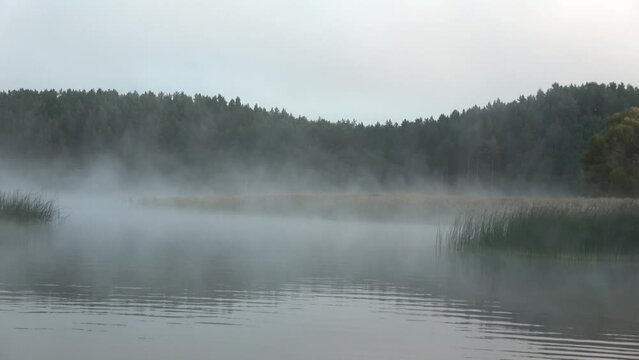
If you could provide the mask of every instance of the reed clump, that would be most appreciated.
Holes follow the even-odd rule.
[[[50,222],[59,216],[59,210],[55,201],[45,199],[36,194],[19,192],[8,193],[0,192],[0,219],[4,220],[20,222]]]
[[[457,250],[490,251],[556,256],[561,257],[637,257],[639,253],[639,203],[635,200],[606,200],[587,199],[581,201],[532,203],[526,206],[520,206],[508,209],[486,211],[457,217],[446,234],[439,235],[446,240],[449,247]]]

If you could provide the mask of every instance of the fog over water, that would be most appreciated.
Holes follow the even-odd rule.
[[[636,42],[639,0],[395,0],[272,0],[160,1],[0,0],[0,207],[17,190],[19,200],[39,200],[19,194],[34,194],[59,205],[60,217],[32,216],[18,200],[0,223],[0,360],[49,359],[274,359],[639,359],[639,262],[619,253],[634,247],[632,200],[565,198],[585,193],[583,154],[591,137],[606,126],[609,116],[639,104],[639,60]],[[453,250],[445,235],[463,211],[487,218],[510,206],[523,208],[524,230],[539,230],[532,244],[550,252],[521,255],[488,247],[486,252]],[[566,217],[551,238],[544,222],[525,222],[532,199],[558,210],[593,208]],[[624,168],[615,169],[615,178],[626,180]],[[579,227],[593,222],[592,233]],[[552,252],[566,243],[567,253]],[[579,232],[583,239],[563,236]]]
[[[65,216],[50,226],[27,227],[3,224],[0,258],[0,358],[8,360],[45,357],[71,359],[149,358],[164,359],[210,356],[232,359],[366,358],[379,359],[463,358],[491,359],[506,358],[633,358],[639,356],[639,309],[636,285],[637,264],[625,262],[580,262],[455,254],[442,250],[435,241],[436,226],[412,222],[328,219],[316,216],[204,211],[135,205],[130,199],[132,192],[110,193],[54,191]]]

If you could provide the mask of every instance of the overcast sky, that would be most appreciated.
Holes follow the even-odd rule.
[[[229,97],[240,96],[243,101],[269,107],[285,107],[288,111],[314,119],[320,116],[330,120],[355,119],[365,123],[433,116],[500,98],[506,101],[550,87],[552,83],[623,82],[639,86],[639,0],[386,0],[207,0],[0,0],[0,88],[75,89],[107,88],[122,91],[153,91],[219,94]]]

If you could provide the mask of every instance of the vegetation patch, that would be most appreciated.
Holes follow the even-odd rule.
[[[584,199],[552,203],[533,203],[527,206],[464,215],[457,217],[447,233],[439,236],[452,250],[489,251],[560,257],[624,258],[639,256],[639,202],[635,200]]]
[[[43,199],[40,195],[35,194],[18,192],[10,193],[6,193],[0,192],[0,219],[21,222],[50,222],[59,216],[59,210],[56,203],[52,200]]]
[[[350,220],[357,219],[380,221],[429,223],[450,222],[459,214],[468,211],[478,211],[483,209],[510,208],[530,203],[530,198],[516,197],[482,196],[434,194],[415,192],[346,192],[342,193],[298,193],[238,195],[197,196],[142,198],[133,201],[141,205],[230,212],[246,212],[267,215],[303,216]],[[537,200],[548,202],[553,200],[548,198]]]
[[[281,184],[306,185],[309,180],[318,185],[330,188],[398,189],[425,184],[444,183],[454,187],[499,189],[514,193],[539,188],[565,192],[576,192],[583,179],[579,161],[591,137],[606,127],[608,116],[639,105],[639,88],[622,84],[589,84],[562,86],[555,84],[549,89],[507,103],[497,100],[482,107],[456,110],[447,115],[394,122],[365,124],[354,121],[331,122],[292,115],[283,109],[270,109],[219,96],[174,94],[132,93],[122,94],[115,91],[29,90],[0,91],[0,151],[14,159],[64,163],[68,169],[90,169],[96,158],[106,156],[134,175],[143,173],[158,174],[180,181],[214,185],[223,191],[237,191],[262,185],[265,179]],[[606,191],[609,167],[613,189],[630,187],[628,165],[635,164],[630,157],[617,155],[617,145],[629,142],[608,141],[606,134],[594,141],[594,158],[586,156],[583,166],[595,165],[594,185],[599,185],[599,149],[604,150],[603,186]]]
[[[591,192],[597,195],[609,195],[639,197],[639,107],[633,107],[627,111],[613,115],[608,119],[606,128],[592,137],[589,142],[588,148],[581,158],[581,163],[584,179]]]

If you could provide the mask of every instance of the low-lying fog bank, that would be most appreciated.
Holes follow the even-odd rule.
[[[338,192],[318,191],[310,193],[270,191],[229,195],[200,190],[191,192],[156,182],[147,189],[129,188],[109,182],[103,186],[83,186],[79,180],[74,187],[59,188],[31,182],[21,182],[14,179],[5,186],[43,194],[56,200],[62,215],[61,220],[44,225],[0,224],[0,282],[6,295],[16,297],[26,293],[37,301],[98,308],[121,316],[123,310],[146,314],[151,311],[186,312],[198,307],[224,305],[225,316],[248,317],[243,311],[257,303],[267,303],[273,308],[287,305],[290,299],[298,299],[305,308],[327,297],[337,306],[360,301],[369,308],[373,302],[383,308],[406,307],[411,315],[427,309],[437,315],[468,321],[468,316],[501,324],[496,326],[530,327],[534,333],[600,339],[606,338],[611,330],[626,335],[636,331],[639,314],[637,290],[627,282],[638,271],[636,262],[574,262],[442,251],[437,241],[438,223],[443,226],[461,211],[524,206],[533,202],[588,206],[594,199],[489,196],[485,194],[466,195],[431,192],[365,192],[355,188]]]
[[[365,181],[354,179],[350,186],[336,187],[294,176],[285,180],[286,174],[277,175],[258,169],[245,173],[237,172],[222,174],[208,181],[180,181],[148,172],[130,173],[113,161],[104,158],[89,167],[64,172],[67,167],[55,163],[44,167],[28,166],[4,161],[7,171],[0,173],[0,189],[20,190],[56,202],[55,213],[60,215],[60,221],[108,224],[115,229],[121,228],[132,219],[145,223],[171,223],[180,218],[198,218],[200,222],[213,222],[228,216],[247,216],[245,223],[260,221],[261,217],[285,218],[292,223],[302,220],[329,220],[347,222],[362,222],[361,227],[381,226],[372,223],[430,225],[437,226],[440,243],[456,250],[482,250],[524,254],[577,257],[626,257],[639,252],[639,245],[636,240],[639,206],[636,200],[558,196],[537,191],[535,196],[511,195],[483,189],[479,190],[461,186],[449,187],[435,183],[394,184],[386,187],[379,184],[364,186]]]
[[[514,321],[522,321],[582,334],[601,334],[607,326],[631,329],[636,325],[625,320],[639,314],[637,289],[628,286],[628,277],[637,272],[637,264],[606,262],[571,262],[439,252],[436,242],[436,227],[422,224],[331,220],[235,213],[206,213],[165,208],[135,206],[124,198],[102,197],[61,196],[59,201],[67,216],[63,221],[46,226],[2,228],[3,240],[0,244],[0,283],[10,286],[35,289],[44,284],[57,285],[56,296],[74,297],[87,291],[73,290],[73,286],[90,287],[92,297],[108,297],[115,287],[143,288],[147,291],[178,295],[215,297],[216,292],[231,291],[250,296],[275,296],[285,288],[300,286],[318,286],[317,291],[328,285],[333,291],[354,286],[364,286],[376,292],[405,293],[414,301],[432,296],[465,300],[490,312],[496,300],[502,309],[516,313]]]

